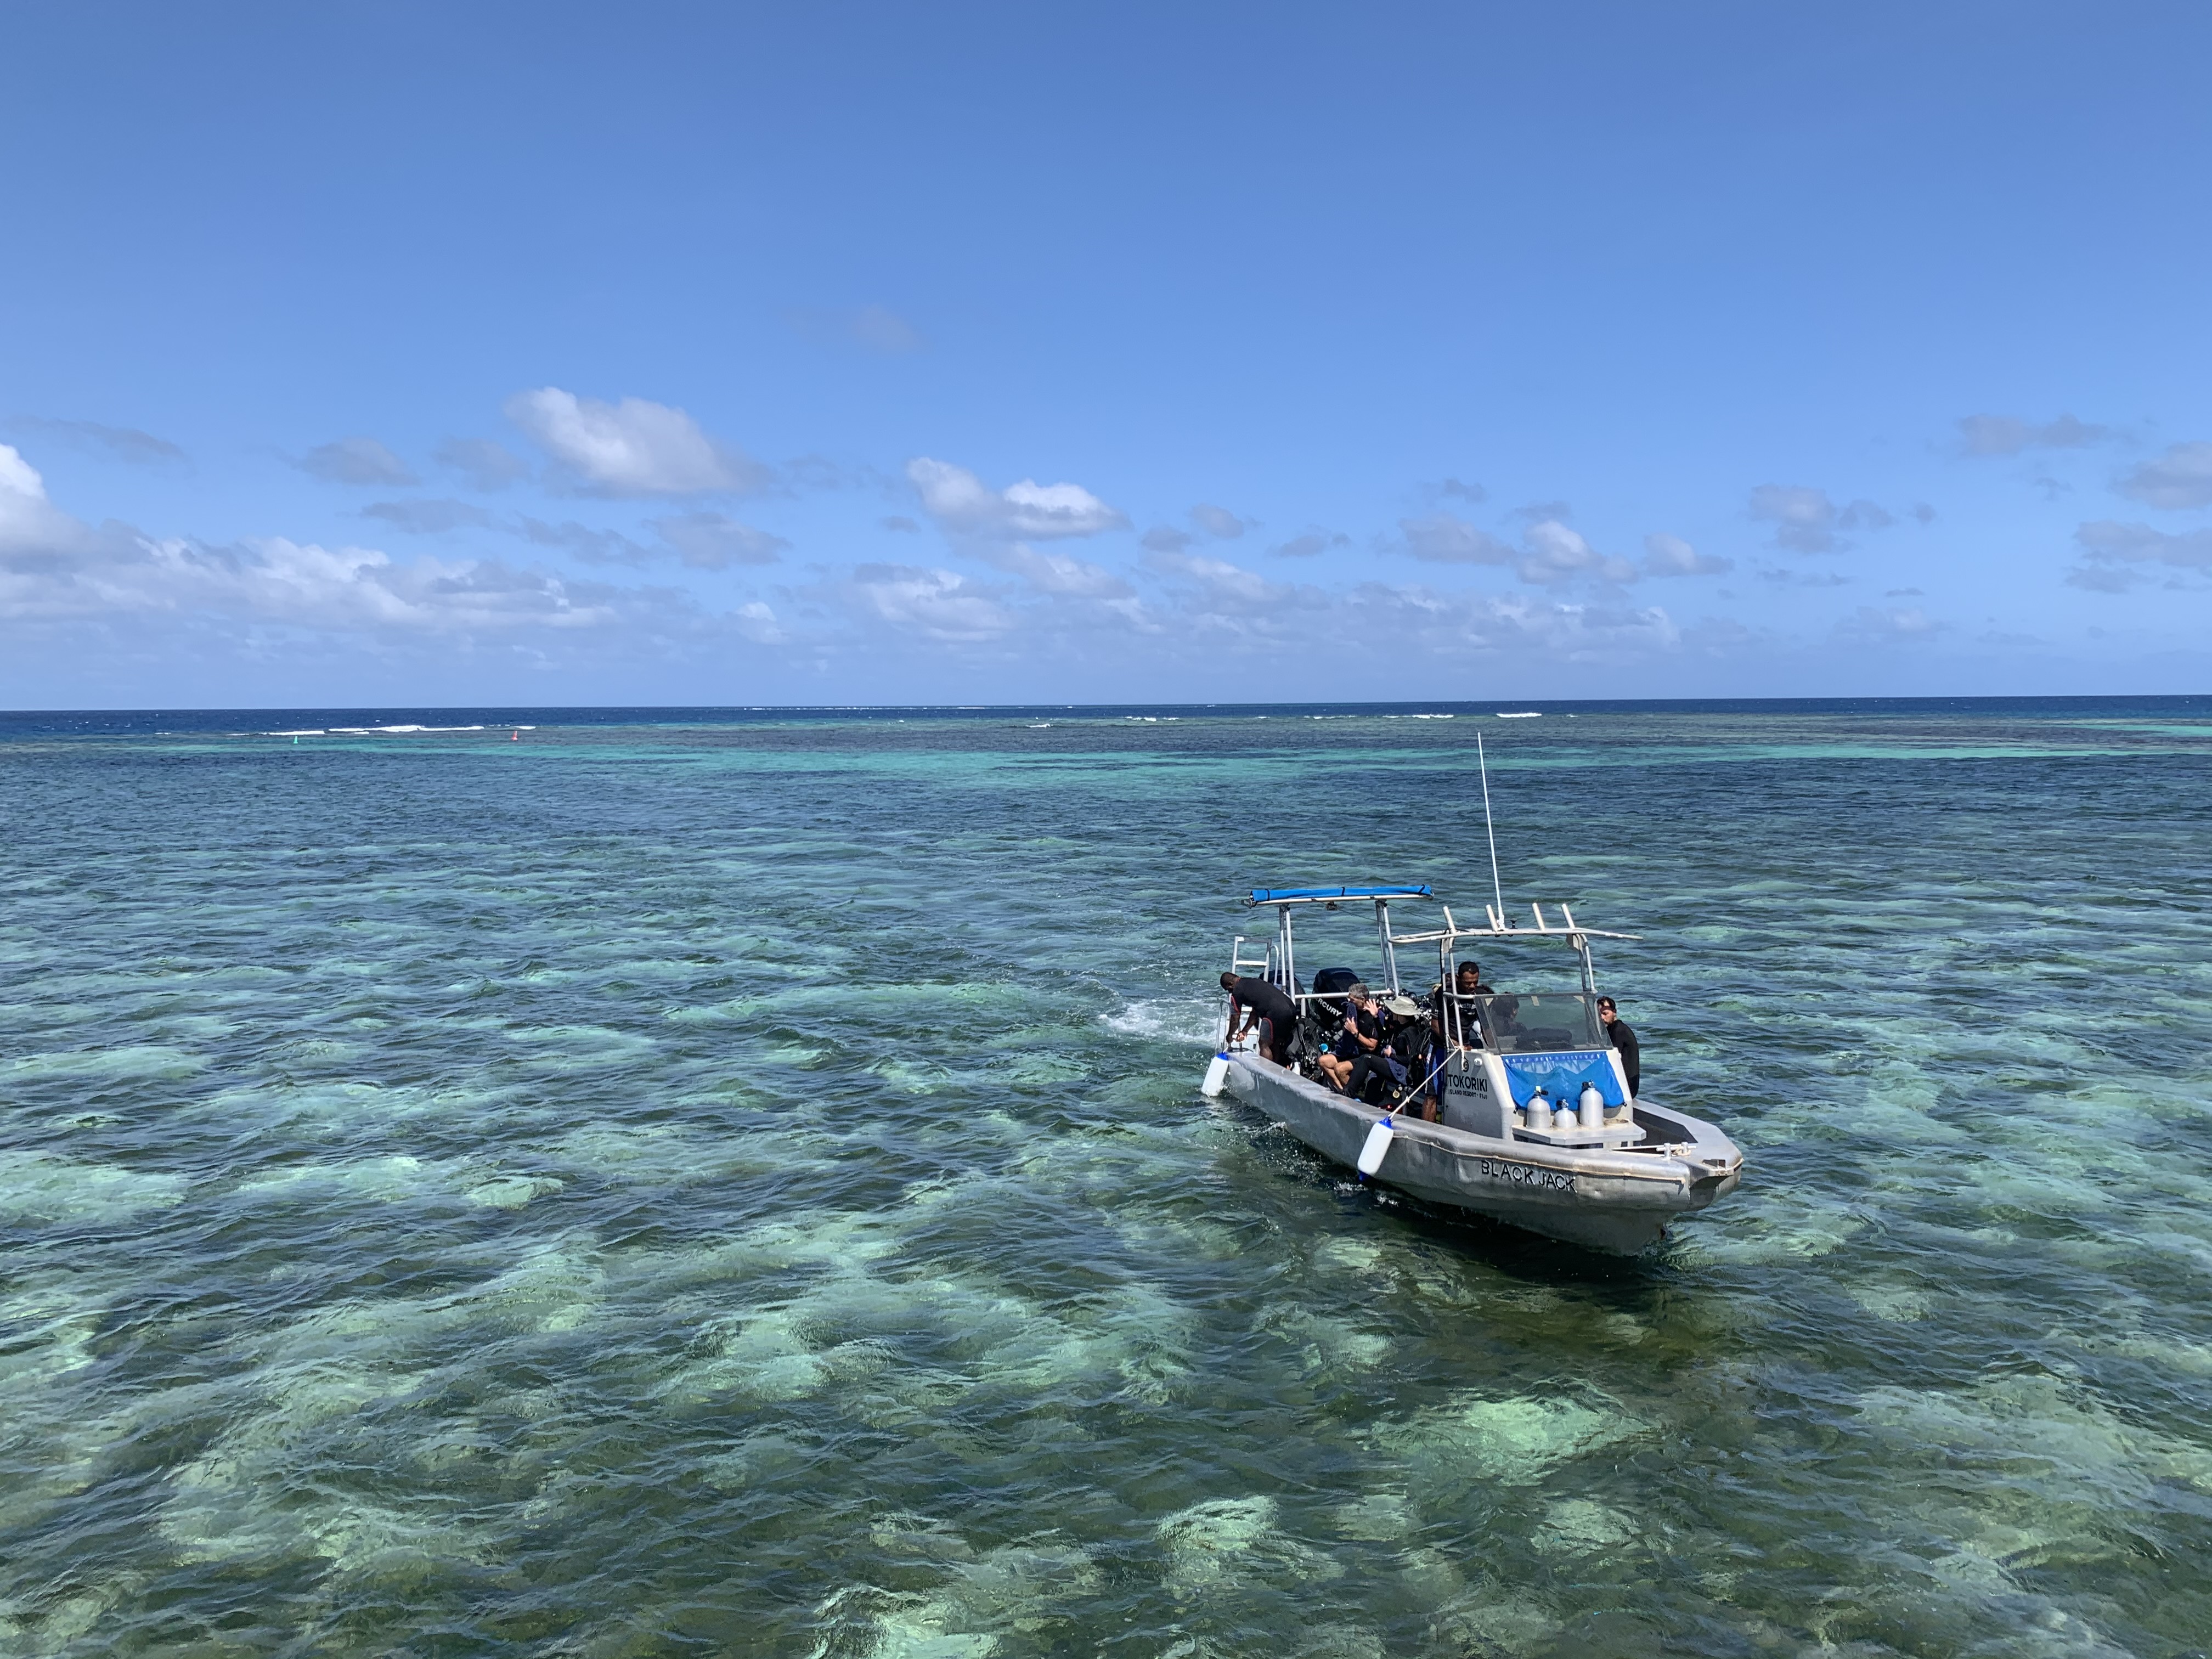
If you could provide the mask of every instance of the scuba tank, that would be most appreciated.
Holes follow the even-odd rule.
[[[1527,1103],[1526,1126],[1531,1129],[1546,1130],[1552,1127],[1553,1116],[1552,1103],[1540,1083]]]

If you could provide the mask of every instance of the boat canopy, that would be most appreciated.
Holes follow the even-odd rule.
[[[1247,902],[1248,906],[1308,902],[1333,902],[1347,900],[1388,900],[1405,898],[1433,898],[1432,889],[1425,884],[1393,886],[1348,886],[1328,888],[1277,889],[1255,888]]]

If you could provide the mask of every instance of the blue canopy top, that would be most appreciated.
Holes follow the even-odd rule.
[[[1432,898],[1432,890],[1425,884],[1394,886],[1348,886],[1332,888],[1283,889],[1255,888],[1247,903],[1250,905],[1298,901],[1367,900],[1400,898]]]

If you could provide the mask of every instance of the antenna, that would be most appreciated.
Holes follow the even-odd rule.
[[[1486,774],[1486,761],[1481,732],[1478,730],[1478,754],[1482,781],[1482,789],[1486,821],[1486,829],[1493,876],[1493,890],[1498,913],[1502,915],[1504,910],[1500,884]]]

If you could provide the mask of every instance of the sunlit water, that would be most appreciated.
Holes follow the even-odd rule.
[[[2179,701],[1816,709],[1552,710],[1540,720],[1038,713],[585,724],[552,714],[478,732],[265,738],[225,720],[15,720],[0,737],[0,1652],[26,1655],[984,1655],[2185,1654],[2212,1633],[2212,703]],[[1647,1091],[1723,1124],[1748,1154],[1744,1188],[1641,1263],[1616,1262],[1391,1201],[1197,1085],[1217,1013],[1208,991],[1253,883],[1431,881],[1464,916],[1488,896],[1473,738],[1490,741],[1507,892],[1647,936],[1599,959],[1644,1043]],[[1328,956],[1374,969],[1351,924]]]

